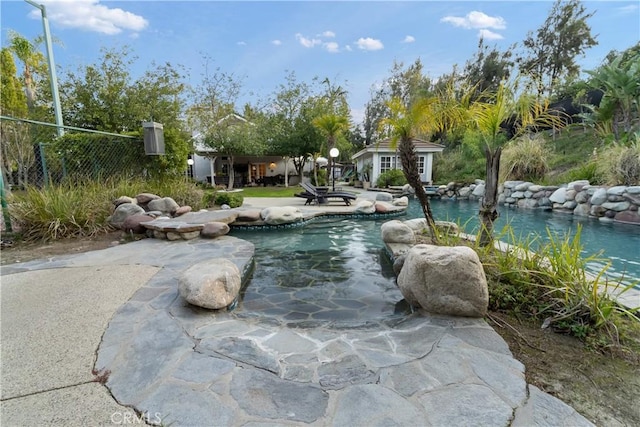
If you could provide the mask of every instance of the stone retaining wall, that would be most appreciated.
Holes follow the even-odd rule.
[[[581,180],[558,186],[545,186],[523,181],[507,181],[500,185],[498,204],[506,206],[533,209],[540,208],[580,216],[597,218],[602,222],[616,222],[640,225],[640,186],[591,186],[587,180]],[[435,191],[435,195],[445,199],[470,200],[479,200],[484,196],[485,188],[484,180],[476,180],[474,184],[466,185],[460,185],[453,183],[442,185]]]

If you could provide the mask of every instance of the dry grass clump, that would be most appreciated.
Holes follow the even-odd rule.
[[[540,134],[528,134],[510,142],[505,148],[502,155],[502,180],[541,181],[549,169],[548,162],[551,152],[546,145],[544,137]]]

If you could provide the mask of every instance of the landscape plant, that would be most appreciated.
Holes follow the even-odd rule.
[[[387,171],[386,171],[379,175],[376,182],[376,186],[380,188],[386,188],[390,186],[401,186],[407,184],[406,178],[401,170],[397,169],[392,169]]]
[[[543,135],[539,133],[535,134],[526,134],[509,142],[505,147],[503,154],[502,180],[515,180],[539,182],[543,180],[548,169],[548,160],[550,153]]]
[[[598,153],[598,159],[596,169],[598,175],[602,177],[604,182],[609,185],[626,185],[628,186],[640,184],[640,134],[635,134],[636,141],[627,146],[618,143],[614,143],[606,147]]]
[[[160,179],[147,181],[140,179],[118,179],[88,180],[79,182],[71,180],[41,188],[29,185],[24,191],[12,193],[9,206],[11,217],[23,240],[30,241],[42,240],[46,241],[76,237],[92,237],[114,230],[108,223],[108,218],[113,212],[114,206],[112,202],[120,196],[134,196],[142,192],[152,193],[162,197],[171,197],[180,205],[189,205],[196,211],[204,206],[203,197],[204,193],[196,184],[181,177],[167,177]]]

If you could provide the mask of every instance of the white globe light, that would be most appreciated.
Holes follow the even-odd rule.
[[[339,153],[339,150],[336,148],[332,148],[329,153],[332,158],[338,157]]]

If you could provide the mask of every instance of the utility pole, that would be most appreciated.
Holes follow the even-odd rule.
[[[46,8],[43,4],[39,4],[31,0],[24,0],[29,4],[37,8],[41,11],[47,55],[51,89],[53,100],[53,104],[58,136],[64,135],[64,128],[61,109],[56,71],[53,53],[52,43],[46,9]]]

